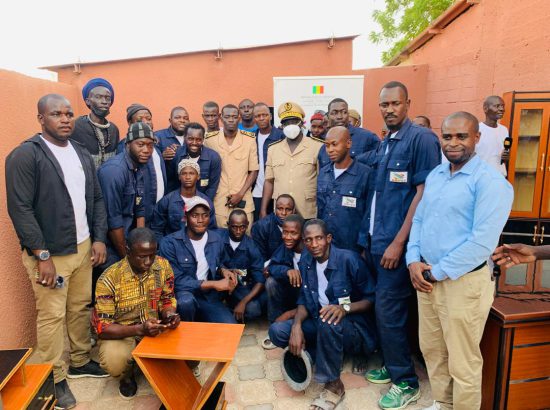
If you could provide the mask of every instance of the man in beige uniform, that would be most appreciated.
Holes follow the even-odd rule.
[[[221,115],[223,126],[223,130],[206,133],[204,145],[218,152],[222,160],[222,169],[219,186],[214,201],[216,219],[220,227],[225,227],[230,213],[233,209],[243,209],[247,214],[249,220],[253,220],[254,205],[251,191],[251,187],[257,176],[259,167],[258,163],[257,148],[254,133],[238,130],[239,114],[238,106],[228,104],[222,108]]]
[[[265,178],[262,202],[261,217],[265,216],[267,212],[267,207],[271,198],[275,199],[282,194],[290,194],[295,200],[296,208],[305,219],[315,218],[317,214],[316,196],[318,169],[318,153],[324,141],[316,138],[304,136],[302,130],[304,111],[297,103],[287,102],[279,106],[278,113],[283,129],[286,138],[273,143],[269,145],[265,173]]]

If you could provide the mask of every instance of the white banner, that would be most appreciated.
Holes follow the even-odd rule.
[[[309,120],[316,110],[322,110],[326,112],[328,109],[328,103],[335,98],[341,98],[347,101],[349,109],[356,109],[362,116],[363,108],[364,75],[351,75],[349,76],[322,76],[300,77],[273,77],[274,87],[274,120],[277,127],[280,123],[277,114],[278,107],[283,103],[289,101],[297,103],[302,107],[306,115],[305,120],[306,128],[309,128]]]

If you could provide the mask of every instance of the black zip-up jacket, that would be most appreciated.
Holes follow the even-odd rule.
[[[74,210],[70,196],[65,184],[62,170],[57,160],[40,136],[36,134],[13,150],[6,159],[5,167],[8,211],[23,249],[28,251],[40,249],[45,249],[55,256],[77,253],[77,237]],[[85,173],[86,182],[85,193],[87,218],[92,242],[105,242],[107,230],[106,211],[92,158],[86,149],[76,141],[69,140],[78,154]]]

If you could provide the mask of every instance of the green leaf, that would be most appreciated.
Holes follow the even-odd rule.
[[[389,49],[383,52],[382,56],[382,60],[385,64],[402,49],[413,39],[424,30],[452,4],[454,0],[385,0],[385,10],[374,10],[372,15],[373,19],[380,27],[380,32],[372,31],[369,35],[369,39],[376,44],[385,43],[390,45]]]

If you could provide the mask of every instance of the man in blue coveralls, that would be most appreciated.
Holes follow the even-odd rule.
[[[283,243],[282,236],[282,225],[286,217],[296,212],[294,200],[289,194],[282,194],[275,200],[275,212],[270,214],[254,223],[251,230],[251,235],[262,256],[265,266],[269,265],[271,257],[277,248]]]
[[[200,177],[200,168],[197,162],[190,159],[184,159],[179,162],[178,169],[179,179],[181,184],[180,188],[171,192],[165,196],[156,204],[150,225],[150,229],[154,232],[158,242],[165,236],[180,230],[185,227],[185,213],[184,208],[186,201],[196,196],[202,197],[209,203],[210,209],[210,220],[208,228],[213,229],[217,228],[215,214],[212,201],[204,194],[197,190],[197,182]]]
[[[352,142],[350,150],[350,155],[353,157],[377,149],[380,143],[380,139],[371,131],[358,127],[354,127],[349,124],[349,120],[348,105],[346,101],[340,98],[335,98],[328,104],[328,116],[330,128],[337,126],[340,126],[348,128]],[[331,162],[327,152],[326,147],[321,147],[318,156],[320,169]]]
[[[152,129],[145,123],[138,122],[130,125],[127,137],[125,141],[127,149],[105,162],[98,170],[98,178],[102,189],[107,215],[108,223],[107,262],[102,266],[103,270],[126,256],[126,236],[134,227],[145,227],[145,196],[150,194],[150,185],[144,183],[147,170],[147,164],[153,152],[154,146],[154,138]]]
[[[323,220],[327,225],[329,231],[332,235],[333,244],[340,248],[362,252],[357,242],[360,229],[367,207],[368,187],[370,168],[353,159],[350,155],[350,149],[352,144],[349,131],[346,127],[336,126],[329,130],[325,139],[325,147],[331,162],[320,169],[317,186],[317,196],[318,218]]]
[[[178,106],[171,109],[169,121],[169,127],[155,132],[155,136],[157,137],[157,145],[161,152],[165,163],[168,183],[168,190],[176,189],[178,182],[178,177],[176,173],[177,164],[172,163],[177,150],[180,146],[184,145],[184,133],[185,127],[190,123],[188,111],[184,107]]]
[[[249,223],[246,213],[241,209],[235,209],[230,213],[227,223],[228,229],[221,230],[224,246],[224,256],[222,262],[223,267],[232,271],[236,275],[238,284],[235,289],[228,297],[228,305],[233,308],[233,313],[237,321],[242,322],[251,320],[260,317],[265,308],[267,301],[267,297],[265,291],[265,279],[263,273],[263,262],[262,257],[254,242],[246,233]]]
[[[220,292],[233,291],[237,284],[237,280],[234,273],[226,269],[221,268],[223,255],[223,240],[215,230],[208,230],[210,206],[207,200],[197,196],[186,201],[186,227],[177,232],[164,237],[160,244],[159,255],[167,259],[170,263],[174,272],[175,284],[175,294],[177,302],[177,310],[183,321],[194,321],[198,319],[205,322],[228,323],[236,323],[232,313],[222,302]],[[221,275],[217,274],[220,269]]]
[[[359,355],[371,354],[376,346],[376,330],[373,317],[368,314],[374,303],[374,283],[365,263],[358,253],[338,248],[331,244],[332,235],[328,233],[326,224],[322,220],[314,219],[307,222],[303,229],[303,241],[308,251],[303,256],[299,266],[303,280],[297,310],[293,320],[273,323],[269,329],[269,337],[275,345],[283,348],[287,346],[292,354],[299,355],[305,348],[315,360],[315,378],[318,383],[324,383],[324,389],[312,403],[311,409],[333,409],[343,400],[345,392],[340,376],[344,352]]]
[[[404,252],[412,223],[412,218],[423,193],[425,179],[431,170],[441,162],[441,150],[437,137],[431,130],[412,124],[407,115],[410,102],[407,89],[402,83],[394,81],[383,86],[379,98],[379,106],[389,133],[377,150],[359,159],[374,168],[374,195],[371,203],[370,218],[366,218],[358,243],[367,249],[367,256],[376,272],[376,318],[385,367],[369,371],[366,376],[367,380],[374,383],[393,383],[391,389],[379,399],[379,406],[383,409],[403,408],[420,397],[420,389],[411,356],[407,334],[408,306],[413,290],[404,258]]]
[[[203,126],[194,122],[187,125],[184,132],[184,144],[177,149],[174,159],[171,161],[177,176],[177,169],[178,165],[182,159],[191,159],[199,164],[201,172],[199,181],[197,181],[197,186],[198,190],[206,195],[213,201],[219,185],[222,167],[220,155],[213,149],[204,146],[205,130]],[[179,181],[172,181],[172,188],[169,186],[170,191],[177,189],[179,185]]]

